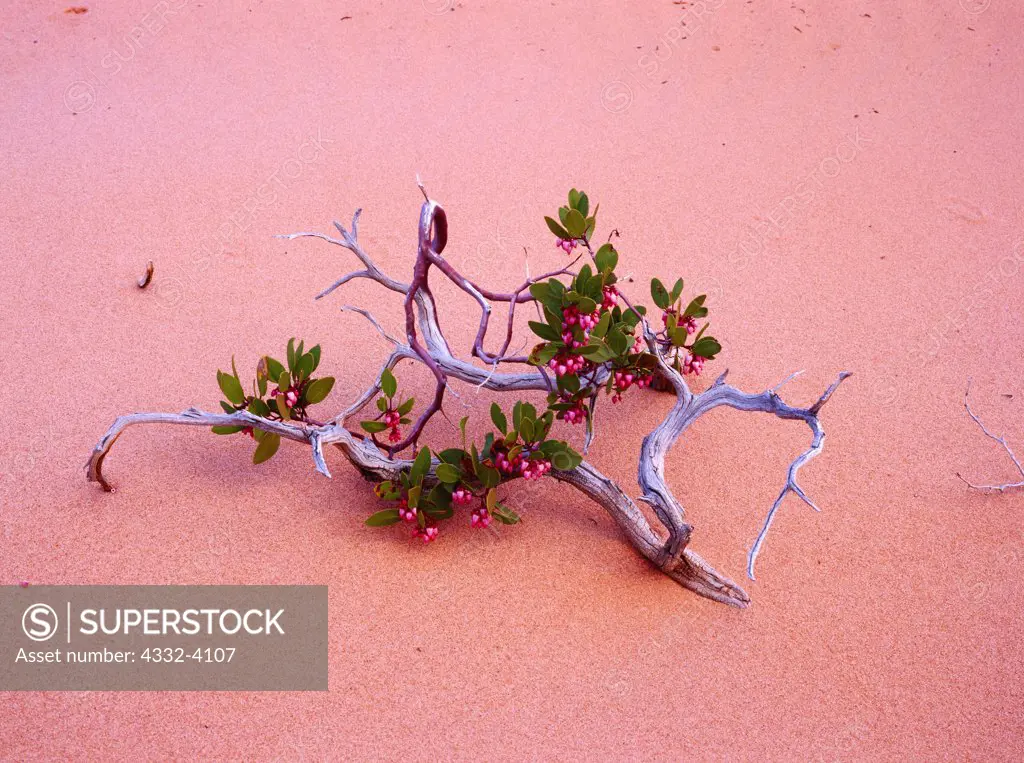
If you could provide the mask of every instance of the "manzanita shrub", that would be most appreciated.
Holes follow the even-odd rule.
[[[467,417],[461,420],[462,444],[437,453],[436,478],[429,475],[433,455],[428,447],[420,447],[409,471],[398,480],[379,483],[374,493],[390,506],[369,516],[365,524],[376,527],[406,522],[413,526],[412,537],[428,544],[439,536],[438,522],[453,518],[457,509],[467,510],[472,528],[488,528],[493,519],[509,525],[519,522],[519,515],[499,497],[499,488],[517,479],[540,480],[553,469],[568,471],[582,463],[582,456],[565,441],[548,437],[556,421],[591,426],[593,408],[601,391],[617,404],[630,388],[648,389],[659,365],[638,329],[648,309],[627,303],[616,285],[619,253],[609,240],[594,250],[591,240],[596,227],[597,208],[590,214],[588,194],[572,189],[556,220],[545,216],[547,226],[556,236],[556,246],[569,255],[581,244],[592,253],[592,264],[584,264],[569,280],[562,275],[533,283],[529,290],[545,320],[528,322],[531,329],[541,341],[530,352],[528,362],[553,374],[554,383],[543,412],[523,400],[513,406],[511,423],[497,402],[491,405],[491,420],[495,428],[479,444],[466,442]],[[232,374],[217,371],[218,384],[227,399],[220,404],[228,414],[243,409],[272,420],[312,422],[307,408],[323,400],[334,385],[333,377],[313,378],[320,361],[320,345],[304,352],[304,343],[291,339],[287,348],[287,368],[271,356],[260,358],[250,394],[245,393],[232,358]],[[656,277],[649,288],[655,305],[662,310],[661,327],[654,336],[666,358],[681,374],[700,374],[704,364],[722,350],[718,342],[707,334],[707,321],[698,330],[698,321],[707,317],[706,295],[699,295],[682,308],[683,279],[678,279],[670,291]],[[382,370],[376,417],[359,422],[363,431],[380,449],[388,451],[402,440],[402,427],[409,424],[416,399],[398,395],[398,381],[390,369]],[[215,434],[246,433],[258,442],[252,459],[257,465],[275,455],[280,443],[279,435],[239,426],[214,426]],[[387,432],[387,444],[377,438]]]
[[[239,376],[233,356],[231,374],[217,370],[217,383],[226,399],[219,402],[221,407],[228,414],[243,410],[270,420],[312,422],[308,415],[308,407],[324,400],[332,389],[336,379],[332,377],[313,378],[313,374],[319,366],[321,349],[318,344],[306,352],[302,340],[296,345],[293,337],[286,346],[287,368],[279,361],[268,355],[260,357],[251,386],[251,394],[247,394]],[[280,445],[280,435],[243,426],[215,426],[211,428],[215,434],[224,435],[242,433],[253,438],[258,443],[252,458],[255,465],[265,462],[275,455]]]
[[[445,255],[449,230],[446,211],[423,191],[414,266],[408,283],[386,275],[359,242],[357,209],[349,227],[334,221],[339,237],[317,232],[288,233],[281,238],[318,237],[357,256],[363,268],[348,272],[317,296],[322,297],[360,277],[404,296],[404,337],[390,337],[370,312],[354,307],[394,346],[382,370],[367,391],[341,413],[317,422],[310,410],[329,395],[335,379],[314,376],[320,363],[320,347],[289,340],[286,365],[270,356],[260,357],[253,379],[243,384],[233,358],[230,373],[217,372],[224,413],[190,408],[179,413],[156,412],[119,415],[92,451],[86,475],[109,492],[115,488],[103,477],[104,458],[126,427],[149,423],[212,426],[216,434],[247,434],[256,441],[255,464],[274,456],[283,438],[309,446],[317,472],[331,477],[324,447],[335,446],[362,475],[377,481],[376,493],[384,505],[367,520],[368,526],[407,525],[416,539],[428,544],[438,537],[440,523],[460,515],[475,529],[520,522],[514,503],[517,485],[551,478],[569,485],[610,512],[635,550],[670,578],[702,596],[741,608],[750,604],[748,593],[689,548],[692,529],[664,474],[665,456],[697,418],[719,407],[768,413],[782,420],[803,422],[812,432],[811,444],[791,462],[783,485],[748,553],[747,574],[753,580],[755,563],[770,526],[785,498],[791,494],[818,509],[797,482],[799,470],[822,450],[825,434],[818,414],[850,372],[843,371],[809,407],[788,405],[777,392],[784,382],[754,394],[728,384],[724,371],[704,391],[692,391],[686,377],[699,375],[722,348],[709,331],[707,296],[685,296],[683,279],[650,281],[652,309],[633,303],[618,274],[617,231],[597,242],[597,214],[586,194],[573,188],[555,216],[544,217],[558,250],[569,258],[558,269],[527,280],[513,291],[501,292],[473,283]],[[677,402],[643,441],[637,465],[638,498],[630,497],[565,440],[582,439],[584,454],[593,438],[595,409],[605,395],[615,404],[650,388],[674,392]],[[436,451],[419,444],[427,424],[442,412],[453,380],[498,393],[534,391],[547,396],[510,406],[490,405],[491,431],[469,442],[466,418],[460,422],[461,441]],[[438,302],[430,285],[430,274],[445,278],[476,302],[482,312],[470,354],[486,368],[455,354],[438,321]],[[423,365],[433,376],[433,394],[418,412],[415,398],[401,393],[393,370],[405,360]],[[537,312],[529,326],[536,338],[528,353],[510,352],[519,304]],[[492,354],[485,347],[493,303],[508,305],[509,314],[501,349]],[[638,503],[650,505],[656,522]],[[361,428],[349,423],[361,415]]]

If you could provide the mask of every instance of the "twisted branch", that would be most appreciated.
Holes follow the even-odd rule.
[[[341,239],[314,232],[291,233],[280,238],[316,237],[354,252],[364,268],[346,274],[316,296],[318,300],[356,278],[366,278],[405,296],[405,343],[387,334],[372,314],[360,308],[344,307],[362,315],[394,346],[372,385],[351,405],[325,424],[287,423],[265,419],[245,411],[228,414],[208,413],[192,408],[180,413],[140,413],[120,416],[94,448],[87,466],[87,478],[112,491],[102,472],[105,457],[120,434],[132,425],[158,423],[194,426],[244,425],[310,445],[315,468],[330,478],[323,448],[333,444],[364,477],[374,480],[396,480],[412,463],[395,455],[416,442],[426,424],[441,408],[450,378],[497,392],[551,389],[551,381],[541,367],[518,373],[496,371],[499,363],[524,362],[526,358],[505,356],[511,341],[514,305],[534,301],[528,289],[533,283],[570,272],[574,265],[528,280],[513,292],[501,293],[483,289],[462,276],[441,255],[447,240],[447,219],[441,206],[427,198],[421,209],[418,250],[411,284],[401,283],[382,272],[358,243],[358,209],[348,230],[335,221]],[[745,393],[725,383],[725,373],[707,391],[694,395],[681,375],[666,362],[654,331],[644,318],[641,325],[649,350],[658,360],[660,371],[676,393],[676,402],[663,421],[643,440],[638,465],[639,500],[651,506],[662,527],[654,528],[636,502],[586,460],[570,471],[551,471],[556,479],[573,486],[608,511],[638,552],[679,584],[709,599],[745,608],[751,599],[740,586],[714,569],[688,547],[692,531],[682,507],[665,481],[665,456],[681,435],[701,416],[719,406],[770,413],[780,418],[804,421],[812,431],[811,445],[790,464],[785,484],[769,513],[749,555],[748,574],[753,579],[755,562],[772,521],[786,495],[791,492],[817,510],[796,481],[798,470],[821,451],[825,437],[817,414],[849,372],[843,372],[812,406],[803,409],[785,404],[777,394],[778,387],[757,394]],[[432,371],[436,381],[434,397],[405,439],[386,454],[369,439],[345,429],[345,423],[379,393],[382,370],[393,368],[404,359],[421,362]],[[436,267],[480,305],[482,316],[471,354],[490,364],[487,370],[454,356],[438,324],[436,304],[428,283],[429,268]],[[500,353],[490,354],[483,349],[491,310],[489,301],[507,302],[511,308],[507,331]],[[607,380],[608,369],[601,367],[594,384]]]
[[[1001,445],[1014,464],[1023,479],[1024,477],[1024,467],[1019,460],[1007,442],[1004,435],[997,436],[992,433],[970,407],[969,397],[971,382],[969,378],[964,398],[964,405],[968,414],[986,436]],[[1024,479],[1018,482],[988,485],[980,485],[969,482],[957,472],[956,476],[971,488],[980,490],[1002,492],[1016,488],[1024,487]]]

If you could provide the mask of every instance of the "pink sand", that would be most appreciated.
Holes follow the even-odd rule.
[[[56,4],[12,0],[3,11],[3,161],[0,298],[5,357],[0,583],[317,583],[331,586],[329,694],[7,693],[0,744],[2,758],[413,759],[882,759],[1021,760],[1023,496],[972,493],[954,474],[980,480],[1010,480],[1011,464],[966,418],[961,403],[969,375],[978,412],[1023,450],[1024,231],[1019,204],[1024,10],[1015,2],[789,3],[706,1],[702,14],[687,4],[437,2],[385,3],[96,2],[77,15]],[[788,501],[761,556],[751,609],[738,612],[691,595],[643,563],[600,509],[562,486],[525,494],[518,504],[527,521],[495,538],[458,526],[427,550],[361,524],[376,504],[368,486],[336,456],[333,482],[314,473],[308,452],[295,446],[256,469],[243,442],[174,427],[130,430],[107,459],[114,495],[85,482],[82,466],[90,449],[119,412],[217,406],[214,371],[235,353],[246,368],[294,334],[324,344],[324,366],[340,379],[328,405],[340,409],[370,381],[386,346],[340,304],[369,305],[392,330],[400,328],[397,299],[364,281],[321,303],[311,296],[355,264],[350,254],[322,242],[274,240],[272,233],[328,228],[361,205],[363,243],[391,275],[408,278],[419,206],[416,172],[449,213],[449,259],[496,288],[520,283],[525,245],[534,274],[564,262],[541,222],[576,184],[601,203],[599,229],[620,228],[623,261],[641,298],[650,276],[683,277],[707,292],[724,354],[705,371],[757,391],[805,368],[782,392],[789,401],[811,401],[842,368],[856,372],[822,414],[829,442],[801,480],[824,512]],[[667,468],[695,526],[694,549],[741,581],[747,551],[792,457],[808,443],[803,425],[723,411],[704,419],[671,454]],[[599,420],[594,462],[634,491],[638,444],[670,404],[666,396],[633,396]],[[453,342],[468,348],[475,306],[444,285]],[[153,259],[155,287],[142,293],[132,285]],[[480,428],[490,399],[465,393]],[[417,370],[402,382],[424,391],[427,377]],[[433,443],[453,435],[439,422]]]

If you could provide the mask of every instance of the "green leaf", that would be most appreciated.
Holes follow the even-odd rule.
[[[549,410],[538,420],[535,430],[535,437],[538,441],[546,438],[554,421],[554,413]]]
[[[238,379],[233,376],[222,372],[218,370],[217,375],[218,384],[225,397],[231,402],[237,405],[241,405],[244,401],[245,397],[243,389]]]
[[[589,211],[589,200],[586,193],[580,191],[578,198],[578,202],[573,206],[580,212],[582,216],[586,217]]]
[[[554,328],[548,324],[535,321],[529,321],[529,325],[532,331],[538,336],[543,339],[551,341],[561,341],[561,334]]]
[[[436,508],[427,510],[430,516],[438,518],[449,518],[454,514],[451,510],[451,494],[448,489],[444,485],[438,484],[433,487],[427,497],[427,501]]]
[[[599,248],[595,255],[595,261],[598,269],[604,272],[614,270],[618,261],[618,255],[615,249],[610,243],[606,243]]]
[[[488,488],[495,488],[500,482],[501,477],[498,470],[487,466],[481,465],[477,470],[477,475],[483,485]]]
[[[538,282],[531,285],[529,289],[532,296],[539,302],[543,302],[551,296],[551,289],[547,282]]]
[[[281,439],[279,435],[272,433],[266,433],[253,454],[253,464],[259,464],[264,462],[271,458],[277,451],[280,445]]]
[[[455,484],[459,482],[460,478],[460,472],[456,467],[448,463],[440,463],[436,469],[437,479],[446,484]]]
[[[255,415],[265,417],[269,416],[270,410],[266,403],[262,400],[258,399],[252,399],[248,406],[248,410]]]
[[[676,302],[680,297],[684,287],[684,281],[680,277],[674,285],[670,295],[671,302]]]
[[[581,464],[583,460],[582,455],[566,445],[565,451],[569,456],[571,460],[571,468],[575,468]]]
[[[570,209],[565,219],[565,227],[571,238],[577,239],[582,237],[585,233],[587,228],[587,222],[584,216],[577,209]]]
[[[268,382],[268,366],[266,357],[262,357],[258,363],[256,371],[256,378],[258,394],[261,397],[266,394]]]
[[[548,227],[554,235],[560,239],[567,240],[572,238],[569,233],[552,218],[545,216],[544,219]]]
[[[431,453],[428,447],[424,446],[417,454],[410,472],[410,481],[414,484],[418,483],[429,471],[431,464]]]
[[[631,332],[640,321],[642,316],[646,311],[643,306],[634,306],[634,308],[626,311],[622,316],[622,320]]]
[[[293,373],[296,369],[297,360],[295,350],[295,339],[293,337],[289,339],[287,346],[287,354],[288,370]]]
[[[532,442],[534,438],[534,421],[531,419],[523,417],[520,423],[520,433],[525,443],[526,442]]]
[[[683,314],[684,317],[702,317],[706,316],[708,312],[707,308],[703,307],[707,295],[699,295],[690,302]]]
[[[572,469],[571,458],[563,450],[552,454],[551,462],[554,468],[562,471],[566,471]]]
[[[557,353],[561,345],[553,343],[543,343],[536,346],[531,353],[529,357],[530,362],[534,365],[546,365]]]
[[[493,402],[490,409],[491,419],[498,430],[500,430],[503,435],[507,433],[507,429],[508,425],[507,420],[500,407],[496,402]]]
[[[275,399],[279,413],[283,419],[288,420],[291,418],[290,409],[288,408],[284,394],[280,394]]]
[[[580,192],[576,188],[572,188],[569,192],[568,197],[569,203],[571,208],[577,208],[580,196]]]
[[[610,326],[612,314],[608,311],[604,311],[596,326],[591,330],[591,335],[600,338],[605,336]]]
[[[540,452],[550,459],[554,454],[565,450],[565,443],[555,440],[547,440],[540,444]]]
[[[624,334],[617,329],[609,330],[606,340],[607,344],[616,355],[620,355],[627,350],[631,343]]]
[[[389,398],[393,398],[397,391],[397,382],[392,372],[388,369],[384,369],[382,372],[380,382],[383,393]]]
[[[282,393],[286,391],[291,385],[291,377],[289,373],[283,370],[277,381],[278,386]]]
[[[407,503],[410,508],[417,508],[418,506],[422,491],[422,484],[417,484],[408,490]]]
[[[230,414],[236,412],[236,409],[228,403],[224,401],[219,401],[222,408],[225,412]]]
[[[713,337],[703,337],[691,347],[691,351],[694,355],[706,358],[711,359],[722,349],[720,344]]]
[[[583,314],[591,314],[596,310],[597,304],[595,300],[589,297],[584,296],[579,298],[578,305],[579,311]]]
[[[466,454],[464,450],[456,448],[451,448],[441,451],[438,455],[438,457],[442,462],[458,466],[466,456]]]
[[[654,277],[651,282],[651,292],[652,298],[656,305],[663,310],[668,308],[671,304],[670,295],[660,280]]]
[[[227,425],[219,425],[211,427],[211,431],[215,434],[220,435],[230,435],[242,431],[245,427],[241,426]]]
[[[319,366],[321,353],[321,347],[319,344],[312,347],[309,353],[313,358],[313,366],[310,373],[315,370]]]
[[[497,504],[497,492],[494,488],[490,488],[487,493],[485,500],[485,504],[488,510],[488,511],[492,511]]]
[[[314,361],[313,356],[308,353],[306,353],[299,358],[298,365],[298,371],[300,378],[308,378],[312,373],[314,366]]]
[[[578,350],[578,352],[586,357],[593,362],[598,363],[602,363],[612,358],[615,354],[608,345],[601,341],[592,339],[589,344]]]
[[[397,412],[401,415],[399,416],[404,416],[410,412],[413,408],[415,403],[415,398],[410,397],[402,403],[401,403],[397,409]]]
[[[517,524],[521,519],[519,515],[508,507],[498,503],[490,512],[498,521],[504,524],[509,525]]]
[[[382,432],[388,428],[384,422],[368,420],[360,422],[361,427],[366,431],[372,434]]]
[[[267,365],[267,374],[269,379],[274,381],[278,380],[284,371],[284,366],[277,360],[269,356],[265,356],[265,360]]]
[[[567,374],[558,378],[557,381],[559,388],[574,394],[580,390],[580,380],[577,374]]]
[[[375,485],[374,492],[379,498],[386,500],[397,500],[400,496],[400,490],[392,481],[384,481]]]
[[[333,377],[324,377],[311,381],[305,390],[303,396],[308,404],[315,404],[320,402],[326,398],[334,386],[335,380]],[[311,357],[307,355],[303,357]]]
[[[401,521],[399,513],[397,509],[387,509],[375,513],[368,518],[365,522],[366,526],[379,527],[392,525]]]
[[[387,411],[387,403],[386,399],[382,396],[377,398],[376,405],[379,411],[383,413]]]

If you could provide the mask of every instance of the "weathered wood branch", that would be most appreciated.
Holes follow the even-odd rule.
[[[500,353],[494,356],[483,349],[490,311],[489,300],[515,304],[534,301],[528,290],[532,283],[571,271],[567,268],[529,280],[511,293],[500,293],[482,289],[460,275],[441,255],[447,239],[447,221],[442,208],[428,197],[421,210],[418,250],[411,284],[401,283],[382,272],[358,243],[358,210],[349,231],[336,222],[341,238],[310,232],[290,234],[281,238],[316,237],[354,252],[364,268],[344,275],[317,296],[318,300],[356,278],[367,278],[405,296],[405,342],[388,335],[369,311],[345,306],[362,315],[394,346],[374,383],[356,401],[324,425],[269,420],[244,411],[231,414],[209,413],[192,408],[180,413],[139,413],[119,417],[93,450],[87,465],[87,478],[112,491],[102,472],[105,457],[120,434],[131,425],[156,423],[195,426],[234,425],[251,427],[310,445],[316,470],[330,477],[323,446],[333,444],[362,475],[372,480],[395,480],[412,462],[396,455],[416,442],[423,429],[440,407],[452,379],[497,392],[549,391],[553,385],[542,367],[519,373],[497,372],[499,362],[520,362],[522,358],[505,357],[512,333],[512,318]],[[774,388],[757,394],[745,393],[725,383],[725,373],[706,391],[694,395],[681,375],[666,362],[654,331],[644,318],[641,327],[650,352],[657,358],[661,374],[676,394],[676,404],[642,443],[638,465],[639,499],[649,505],[663,527],[655,528],[633,499],[586,460],[570,471],[552,471],[553,477],[577,489],[608,511],[637,551],[676,582],[706,598],[745,608],[751,600],[740,586],[710,566],[689,548],[692,530],[665,477],[665,457],[678,439],[699,417],[720,406],[772,414],[781,419],[804,421],[812,431],[811,446],[792,461],[782,490],[769,512],[749,556],[748,573],[753,580],[754,565],[771,521],[790,491],[817,510],[795,479],[800,468],[821,451],[825,436],[817,415],[847,374],[843,372],[812,406],[798,409],[783,402]],[[404,441],[385,454],[373,441],[346,429],[345,423],[378,395],[382,370],[391,369],[404,360],[420,361],[432,371],[436,382],[434,398]],[[436,267],[479,303],[483,315],[471,354],[492,364],[489,371],[454,356],[438,324],[436,304],[428,283],[430,267]],[[594,382],[601,384],[610,372],[603,366]]]
[[[971,384],[969,379],[964,397],[964,406],[969,416],[983,432],[985,436],[999,444],[1010,458],[1022,478],[1021,481],[997,484],[975,484],[967,480],[958,473],[955,475],[972,488],[985,491],[1002,492],[1018,488],[1024,488],[1024,467],[1006,440],[1005,435],[995,436],[969,406],[969,396]]]

